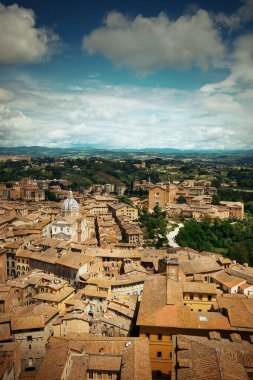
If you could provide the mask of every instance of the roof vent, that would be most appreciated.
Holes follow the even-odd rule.
[[[240,335],[236,333],[232,333],[231,335],[230,333],[230,338],[232,342],[240,343],[242,340]]]
[[[219,333],[215,331],[211,331],[210,330],[209,335],[210,340],[221,340],[221,336],[220,333]]]

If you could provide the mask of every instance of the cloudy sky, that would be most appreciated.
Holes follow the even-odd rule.
[[[126,148],[167,147],[185,149],[253,149],[253,0],[214,0],[197,2],[158,0],[154,1],[138,0],[71,0],[21,0],[16,2],[0,0],[0,146],[39,145],[53,147],[69,147],[84,145],[107,148]]]

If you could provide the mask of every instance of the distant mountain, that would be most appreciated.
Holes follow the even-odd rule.
[[[162,154],[160,155],[169,154],[226,154],[240,154],[253,155],[253,149],[243,150],[219,150],[221,149],[213,150],[201,150],[199,149],[183,150],[171,148],[153,148],[133,149],[135,148],[115,149],[103,148],[96,146],[84,145],[74,146],[75,147],[63,148],[57,147],[53,148],[40,146],[29,146],[7,147],[0,147],[0,155],[30,155],[34,157],[43,156],[56,156],[75,155],[79,155],[82,153],[89,155],[87,156],[94,155],[106,156],[109,155],[117,155],[121,153],[126,155],[135,153],[138,154]]]
[[[21,155],[42,156],[54,156],[63,155],[67,153],[76,152],[78,151],[71,148],[66,149],[64,148],[53,148],[38,146],[21,146],[19,147],[0,147],[0,155]]]

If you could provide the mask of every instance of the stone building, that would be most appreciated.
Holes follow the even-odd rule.
[[[79,214],[79,205],[73,197],[73,193],[70,189],[67,199],[63,203],[61,209],[61,216],[55,219],[52,223],[52,237],[56,239],[65,240],[69,240],[78,242],[82,242],[88,238],[88,231],[87,222],[85,217]]]
[[[167,182],[163,184],[157,184],[149,188],[149,210],[152,211],[156,205],[160,207],[164,210],[165,210],[167,202],[168,203],[174,203],[176,199],[176,197],[178,190],[178,186],[169,182]]]
[[[15,342],[10,342],[6,343],[1,343],[0,348],[0,376],[1,380],[18,380],[21,370],[20,347],[19,343]]]
[[[46,352],[46,348],[49,337],[53,334],[53,328],[52,324],[54,319],[58,314],[58,312],[54,307],[43,305],[31,305],[29,306],[16,308],[15,312],[11,316],[11,330],[14,341],[20,343],[21,355],[21,367],[23,371],[34,371],[38,368],[42,361]]]
[[[104,337],[97,335],[81,334],[83,335],[71,334],[63,338],[52,337],[50,340],[50,345],[42,364],[36,375],[35,380],[49,380],[58,379],[71,380],[75,379],[118,380],[151,380],[151,375],[148,346],[148,342],[146,338],[119,337],[113,338]]]
[[[109,205],[109,209],[112,213],[112,215],[116,218],[120,216],[124,216],[128,217],[129,220],[134,221],[138,220],[138,209],[135,207],[125,204],[121,203],[123,204],[113,204]]]

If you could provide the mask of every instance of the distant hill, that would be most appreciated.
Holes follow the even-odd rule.
[[[70,153],[74,153],[78,151],[71,148],[66,149],[64,148],[53,148],[38,146],[20,146],[18,147],[0,147],[0,155],[21,155],[42,156],[59,156],[64,155]]]
[[[126,149],[112,149],[100,148],[95,146],[85,145],[81,145],[67,148],[54,147],[54,148],[49,147],[37,146],[29,146],[7,147],[0,147],[0,155],[30,155],[34,157],[51,156],[70,156],[77,155],[77,157],[81,153],[88,155],[97,155],[101,156],[125,154],[125,155],[132,154],[155,154],[159,155],[170,154],[212,154],[234,154],[253,155],[253,149],[245,150],[219,150],[221,149],[213,150],[201,150],[195,149],[187,150],[183,150],[171,148],[160,148]]]

